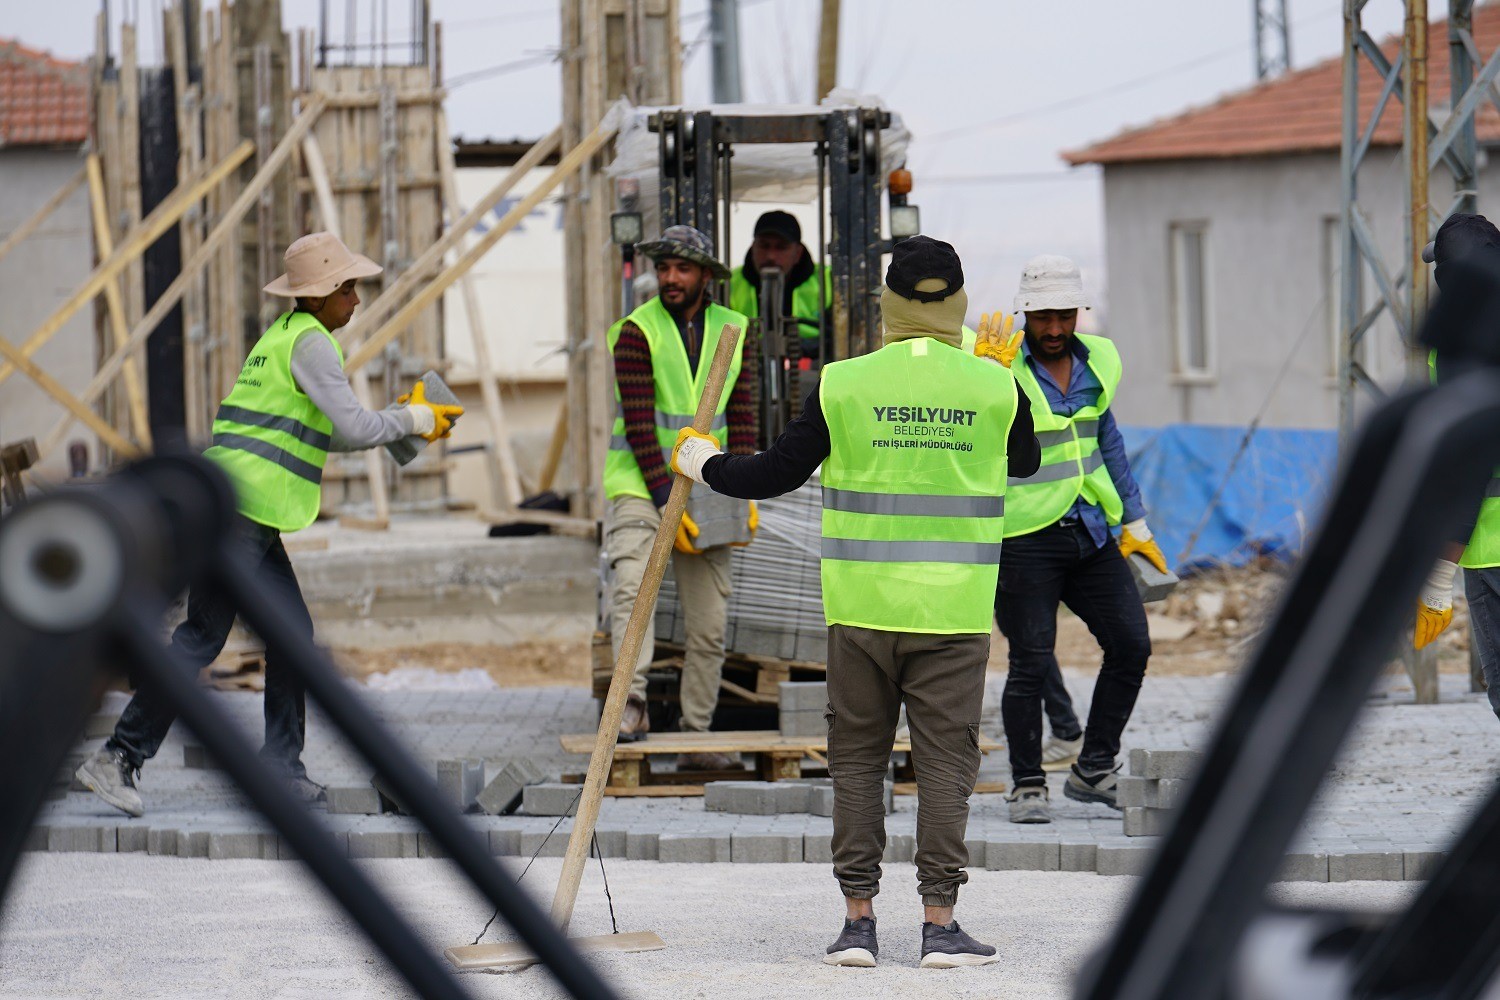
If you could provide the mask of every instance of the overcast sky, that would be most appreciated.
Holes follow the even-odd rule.
[[[1066,253],[1080,261],[1090,287],[1104,291],[1102,198],[1096,168],[1067,169],[1058,153],[1205,102],[1253,83],[1252,0],[843,0],[839,84],[879,96],[902,115],[914,136],[909,161],[926,233],[953,242],[963,256],[973,308],[1008,307],[1022,262],[1036,252]],[[559,44],[558,0],[432,0],[433,18],[444,22],[450,124],[460,137],[535,137],[547,133],[560,119],[559,69],[549,57]],[[743,88],[748,102],[811,101],[814,84],[818,6],[817,0],[740,0]],[[98,0],[1,1],[0,33],[69,58],[88,56]],[[1294,65],[1300,67],[1337,54],[1341,37],[1340,0],[1289,0]],[[706,101],[710,95],[706,0],[682,0],[686,100]],[[410,3],[399,0],[356,0],[359,38],[368,41],[387,7],[386,38],[407,38]],[[160,0],[111,1],[115,19],[130,11],[142,25],[142,62],[157,62]],[[1366,25],[1377,38],[1400,29],[1401,5],[1393,0],[1373,0],[1365,10]],[[317,27],[318,0],[282,0],[286,27]],[[347,0],[331,0],[332,34],[341,41]]]

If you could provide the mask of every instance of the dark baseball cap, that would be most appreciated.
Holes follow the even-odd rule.
[[[800,225],[796,217],[786,211],[774,210],[763,213],[754,225],[753,236],[768,235],[776,235],[792,243],[800,243],[802,237]]]
[[[960,259],[951,244],[918,234],[895,243],[885,279],[886,286],[901,297],[921,302],[942,301],[963,288],[964,278]],[[938,279],[947,282],[945,289],[930,292],[918,291],[916,285],[925,279]]]
[[[1483,215],[1457,212],[1443,222],[1433,240],[1424,247],[1421,257],[1424,261],[1435,264],[1434,279],[1441,288],[1453,262],[1482,250],[1492,254],[1500,250],[1500,231]]]

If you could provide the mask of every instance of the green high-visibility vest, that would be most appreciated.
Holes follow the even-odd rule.
[[[966,325],[961,327],[961,349],[966,353],[973,354],[977,343],[977,332]]]
[[[1010,370],[1029,401],[1036,434],[1041,450],[1041,466],[1033,476],[1010,480],[1007,502],[1006,538],[1025,535],[1047,527],[1065,515],[1079,498],[1102,508],[1110,525],[1120,524],[1123,505],[1099,450],[1097,434],[1100,419],[1115,395],[1123,371],[1119,355],[1111,341],[1103,337],[1076,334],[1089,352],[1088,364],[1102,387],[1097,402],[1069,416],[1054,414],[1025,354],[1018,354]]]
[[[927,337],[895,342],[870,354],[825,365],[819,387],[821,408],[830,432],[830,453],[822,467],[822,593],[827,622],[890,631],[947,634],[989,633],[1000,553],[1006,525],[1007,438],[1019,404],[1015,382],[1002,367]]]
[[[1465,568],[1480,569],[1500,566],[1500,469],[1497,469],[1487,486],[1474,528],[1459,564]],[[1433,384],[1437,383],[1437,356],[1435,350],[1429,352],[1428,363],[1430,378]]]
[[[334,336],[315,318],[306,312],[294,311],[281,315],[253,347],[231,392],[223,399],[212,425],[212,445],[204,454],[221,465],[235,486],[240,513],[250,520],[283,531],[296,531],[311,525],[319,512],[321,496],[321,478],[331,440],[332,422],[295,383],[291,370],[291,354],[298,337],[312,330],[328,338],[342,362],[343,352]]]
[[[813,273],[793,289],[792,300],[792,315],[798,320],[799,332],[804,339],[816,339],[819,335],[819,318],[824,308],[832,305],[831,285],[826,268],[816,265]],[[748,317],[759,317],[760,290],[745,279],[742,266],[733,269],[730,284],[730,308]],[[820,277],[823,290],[823,303],[821,308],[818,301],[818,288]]]
[[[741,314],[710,302],[701,320],[704,333],[696,374],[692,369],[677,324],[656,296],[610,327],[607,342],[612,354],[626,319],[644,332],[651,355],[656,400],[655,420],[657,437],[668,463],[679,429],[691,426],[723,328],[732,323],[743,328],[748,320]],[[607,497],[632,496],[650,499],[650,492],[626,436],[624,413],[617,382],[614,391],[616,413],[605,464],[603,483]],[[733,358],[715,414],[711,432],[721,447],[727,446],[727,402],[741,370],[743,355],[743,337]]]

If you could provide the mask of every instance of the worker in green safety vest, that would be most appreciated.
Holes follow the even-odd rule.
[[[815,360],[820,358],[820,329],[832,330],[831,322],[819,322],[832,304],[832,293],[826,269],[817,264],[802,239],[800,222],[788,212],[776,210],[763,213],[755,224],[753,240],[743,265],[732,270],[730,286],[730,308],[752,318],[760,316],[761,269],[776,267],[783,273],[783,315],[796,318],[802,356]]]
[[[356,281],[381,273],[380,265],[350,251],[332,233],[315,233],[296,240],[285,253],[286,272],[264,288],[267,293],[294,299],[294,307],[277,318],[250,351],[235,384],[218,409],[206,455],[224,470],[234,486],[239,514],[236,543],[240,553],[311,641],[313,624],[280,535],[307,527],[319,513],[322,472],[329,452],[366,449],[417,434],[429,441],[447,436],[462,407],[428,403],[418,382],[402,406],[380,411],[368,411],[355,396],[342,366],[343,354],[332,332],[348,324],[359,301]],[[175,718],[170,708],[151,687],[141,687],[124,710],[108,742],[78,768],[76,778],[111,805],[132,816],[142,816],[144,807],[134,780],[146,760],[155,755]],[[305,737],[305,690],[301,679],[272,647],[265,653],[265,741],[260,755],[277,770],[297,797],[308,804],[325,800],[325,790],[309,778],[301,758]],[[192,587],[185,621],[175,629],[171,642],[178,659],[196,673],[218,657],[237,616],[235,603],[212,582]]]
[[[964,933],[952,916],[960,885],[966,881],[968,800],[978,774],[980,721],[997,568],[1009,515],[1006,477],[1028,477],[1040,461],[1029,412],[1008,372],[959,348],[967,301],[960,260],[951,245],[920,235],[895,244],[881,299],[884,346],[874,353],[825,365],[820,384],[770,450],[754,456],[725,456],[717,442],[688,428],[679,433],[672,469],[729,496],[764,499],[797,489],[822,465],[822,597],[828,628],[828,761],[834,789],[832,853],[846,908],[845,925],[823,960],[830,965],[873,966],[878,953],[872,897],[878,893],[885,842],[883,784],[902,704],[906,707],[918,787],[916,869],[924,910],[922,967],[980,965],[995,961],[995,950]]]
[[[1461,526],[1432,569],[1419,594],[1414,631],[1414,647],[1421,650],[1435,640],[1451,623],[1453,615],[1453,591],[1458,569],[1462,567],[1464,591],[1468,602],[1472,640],[1481,665],[1492,710],[1500,717],[1500,470],[1497,470],[1478,506],[1474,520]],[[1434,279],[1441,290],[1451,261],[1476,253],[1495,254],[1500,248],[1500,231],[1482,215],[1459,213],[1448,217],[1423,252],[1423,260],[1435,264]],[[1434,383],[1452,375],[1435,350],[1429,354],[1429,376]]]
[[[1165,573],[1166,562],[1145,521],[1145,511],[1110,407],[1123,373],[1119,355],[1110,339],[1076,333],[1078,310],[1088,307],[1078,267],[1066,257],[1043,254],[1026,263],[1014,307],[1025,314],[1025,337],[1011,335],[1009,317],[984,316],[975,352],[1008,365],[1029,406],[1042,450],[1040,471],[1025,480],[1012,477],[1007,498],[1006,545],[1001,559],[995,609],[999,626],[1008,641],[1009,671],[1001,705],[1014,785],[1010,800],[1010,820],[1019,823],[1051,822],[1042,751],[1043,691],[1051,684],[1066,699],[1054,650],[1059,601],[1083,618],[1104,652],[1086,729],[1073,725],[1078,754],[1062,790],[1069,798],[1117,807],[1117,763],[1121,734],[1131,714],[1151,652],[1144,609],[1125,557],[1139,552]],[[1110,527],[1121,526],[1118,543]]]
[[[614,364],[616,412],[603,473],[603,485],[608,501],[603,540],[611,571],[609,594],[612,644],[617,658],[672,484],[667,464],[678,430],[692,424],[723,329],[730,324],[745,326],[745,317],[710,300],[709,280],[728,276],[727,268],[715,258],[709,238],[692,226],[669,226],[659,238],[638,248],[654,261],[659,293],[610,328],[607,340]],[[698,528],[689,510],[679,527],[673,557],[675,583],[684,618],[685,644],[679,695],[681,730],[700,733],[710,728],[721,686],[730,581],[730,545],[698,547]],[[739,453],[755,451],[754,366],[744,366],[742,339],[716,407],[712,431],[719,444]],[[649,731],[647,667],[654,652],[654,629],[648,625],[617,737],[624,743],[643,739]],[[738,758],[722,753],[684,753],[677,758],[678,770],[715,771],[740,769]],[[757,512],[749,506],[746,537],[753,537]]]

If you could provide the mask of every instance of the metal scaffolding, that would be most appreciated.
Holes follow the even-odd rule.
[[[1287,0],[1251,0],[1256,61],[1255,66],[1257,80],[1267,80],[1287,72],[1291,67],[1291,53],[1290,30],[1287,14]]]

